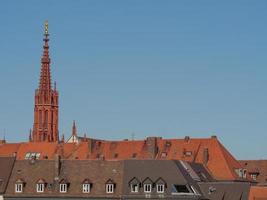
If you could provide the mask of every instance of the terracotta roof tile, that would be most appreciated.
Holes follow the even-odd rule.
[[[267,200],[267,187],[255,186],[251,186],[249,196],[249,200]]]

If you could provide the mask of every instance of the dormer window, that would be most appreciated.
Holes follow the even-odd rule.
[[[68,187],[68,181],[66,179],[62,179],[59,183],[59,192],[62,193],[67,193]]]
[[[157,186],[157,193],[164,193],[164,187],[165,189],[164,184],[157,184],[156,188]]]
[[[137,193],[139,190],[139,185],[137,184],[131,184],[131,192],[133,193]]]
[[[85,179],[82,184],[82,192],[85,193],[90,193],[91,189],[91,181],[89,179]]]
[[[106,193],[114,193],[114,184],[106,184]]]
[[[45,192],[44,191],[44,183],[37,183],[36,186],[36,192],[41,193]]]
[[[15,192],[18,193],[22,193],[23,191],[23,184],[21,183],[16,183],[15,186]]]
[[[165,181],[161,178],[159,178],[155,181],[157,192],[158,193],[164,193],[166,185],[167,185]]]
[[[115,187],[115,182],[114,184],[113,180],[109,179],[106,183],[106,193],[110,194],[113,193],[114,193]]]
[[[60,193],[66,193],[67,191],[67,184],[63,183],[61,184],[60,185],[60,190],[59,188]]]
[[[83,193],[90,193],[90,184],[83,184]]]
[[[242,168],[239,169],[235,169],[236,174],[240,177],[238,178],[246,178],[246,173],[247,173],[246,169],[240,169]]]
[[[151,193],[152,191],[152,186],[153,182],[148,176],[142,183],[143,185],[144,193]]]
[[[144,192],[147,193],[151,193],[152,189],[152,184],[144,184]]]
[[[18,193],[22,193],[23,192],[24,182],[22,179],[18,179],[15,184],[15,192]]]
[[[36,192],[39,193],[43,193],[45,188],[45,180],[43,179],[39,179],[36,184]]]
[[[129,183],[131,191],[131,193],[135,193],[139,192],[140,184],[141,182],[135,177],[133,178],[129,181]]]

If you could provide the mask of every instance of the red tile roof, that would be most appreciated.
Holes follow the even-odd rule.
[[[48,142],[35,143],[1,144],[0,147],[0,155],[10,156],[15,152],[17,152],[17,160],[24,160],[27,152],[36,152],[41,153],[40,159],[53,159],[56,153],[60,154],[63,158],[70,159],[101,159],[112,160],[135,159],[166,159],[183,160],[193,162],[201,163],[205,165],[215,179],[222,180],[238,180],[240,179],[234,170],[242,168],[241,164],[234,158],[218,140],[215,136],[211,138],[197,138],[173,139],[151,138],[147,138],[146,140],[124,141],[118,141],[88,140],[86,142],[74,143],[46,143]],[[208,151],[208,160],[205,164],[204,151]]]
[[[255,186],[251,186],[250,190],[249,199],[250,200],[267,200],[267,187]]]
[[[256,181],[260,183],[258,184],[267,184],[267,160],[242,160],[238,161],[240,162],[243,167],[243,168],[247,169],[249,175],[250,174],[256,174],[258,175]]]

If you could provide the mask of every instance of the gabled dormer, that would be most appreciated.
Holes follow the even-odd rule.
[[[15,193],[23,193],[23,190],[26,183],[22,178],[20,178],[16,180],[15,185]]]
[[[116,183],[111,179],[108,179],[105,184],[105,189],[107,194],[111,194],[115,192]]]
[[[82,185],[82,192],[85,193],[90,193],[91,191],[92,185],[92,181],[91,183],[90,179],[87,178],[83,180]]]
[[[152,191],[153,185],[153,181],[148,177],[146,178],[145,178],[143,182],[142,181],[143,189],[144,193],[151,193]]]
[[[64,178],[60,180],[59,183],[59,192],[62,193],[67,193],[69,185],[69,181],[65,178]]]
[[[167,184],[161,177],[159,178],[155,181],[155,182],[157,193],[164,193],[165,192],[165,188],[167,188]]]
[[[45,190],[46,183],[45,179],[41,178],[37,180],[36,185],[36,192],[39,193],[43,193]]]
[[[135,177],[133,178],[129,181],[129,185],[131,193],[138,193],[141,186],[141,182]]]

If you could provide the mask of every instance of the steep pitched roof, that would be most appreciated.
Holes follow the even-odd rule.
[[[30,142],[28,143],[21,143],[17,152],[17,159],[20,160],[24,160],[27,153],[40,153],[40,159],[53,159],[57,149],[57,143],[40,142],[34,143],[35,142]]]
[[[0,145],[0,155],[12,155],[13,152],[17,152],[17,159],[24,159],[27,152],[40,152],[41,156],[40,159],[54,159],[55,153],[59,153],[63,158],[70,159],[98,159],[113,160],[136,159],[154,159],[181,160],[200,163],[204,164],[216,180],[242,180],[235,171],[235,169],[242,169],[241,165],[219,141],[216,137],[208,138],[191,138],[187,137],[184,139],[166,139],[149,137],[145,140],[123,141],[107,141],[87,138],[87,140],[79,143],[48,143],[44,142],[38,143],[34,143],[4,144]]]
[[[0,144],[0,156],[13,156],[17,154],[19,147],[22,144],[20,143],[2,143],[4,144]]]
[[[138,180],[142,183],[151,183],[154,185],[152,188],[151,198],[153,199],[153,197],[157,198],[158,196],[155,185],[158,181],[166,183],[164,198],[170,198],[168,197],[174,198],[172,188],[176,185],[182,185],[190,187],[192,186],[196,189],[197,187],[196,182],[189,178],[187,173],[185,173],[177,166],[177,162],[172,160],[125,160],[124,163],[123,192],[126,196],[132,194],[130,189],[129,184],[134,178]],[[194,194],[191,190],[191,198],[187,197],[187,198],[192,199],[199,199],[201,196],[201,190],[197,188],[198,194]],[[144,194],[141,188],[138,194],[131,195],[141,199]],[[178,198],[185,199],[181,195],[180,197]]]
[[[9,179],[10,175],[12,171],[15,160],[15,157],[0,157],[0,194],[4,193],[6,189]]]
[[[248,198],[249,191],[250,185],[249,183],[239,182],[214,182],[206,183],[201,182],[199,185],[206,198],[208,198],[210,200],[247,200]]]
[[[267,187],[257,186],[253,186],[250,188],[249,197],[248,199],[251,200],[267,200]]]
[[[55,196],[62,197],[88,197],[88,194],[82,193],[81,186],[85,179],[85,178],[90,180],[92,184],[92,189],[90,192],[90,197],[110,197],[108,198],[119,197],[122,190],[123,162],[121,161],[110,161],[88,160],[61,160],[59,167],[59,173],[56,172],[57,168],[56,169],[57,160],[36,160],[32,162],[28,160],[17,160],[15,163],[12,175],[11,175],[6,194],[7,197],[55,197]],[[116,185],[115,194],[106,194],[105,189],[105,184],[109,179],[113,180]],[[16,194],[14,191],[14,185],[18,179],[22,179],[26,182],[22,194]],[[41,179],[45,179],[47,184],[44,193],[36,193],[36,182]],[[58,192],[59,185],[63,179],[68,185],[68,192],[63,194]]]

